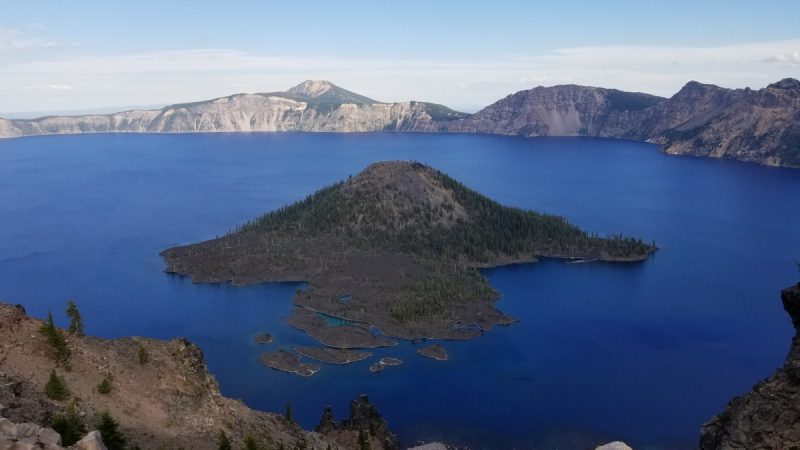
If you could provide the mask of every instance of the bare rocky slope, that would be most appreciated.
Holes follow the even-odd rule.
[[[481,133],[530,136],[587,136],[619,138],[659,143],[666,153],[732,159],[776,166],[800,167],[800,81],[788,78],[759,90],[743,89],[729,89],[691,81],[669,99],[638,93],[633,93],[601,88],[572,85],[534,88],[511,95],[466,118],[452,121],[418,123],[419,131]]]
[[[721,414],[714,417],[702,427],[700,446],[701,450],[788,449],[800,449],[800,283],[783,291],[781,296],[784,308],[790,316],[796,331],[789,353],[782,368],[778,369],[773,376],[757,384],[752,391],[743,396],[734,398]]]
[[[63,330],[58,331],[66,338],[71,355],[67,363],[55,364],[53,357],[53,348],[39,330],[44,322],[27,316],[22,306],[0,303],[0,417],[0,440],[25,437],[34,444],[44,438],[53,445],[53,436],[39,427],[49,426],[53,417],[71,404],[83,417],[90,431],[96,423],[100,412],[107,411],[118,421],[129,442],[145,449],[165,448],[216,449],[219,432],[223,430],[238,449],[249,434],[266,448],[348,449],[358,447],[350,444],[358,441],[358,430],[344,424],[337,426],[336,436],[306,431],[277,414],[252,410],[240,401],[221,396],[216,380],[207,370],[201,349],[184,339],[165,341],[135,337],[109,340],[70,334]],[[366,410],[371,414],[365,420],[384,424],[381,434],[366,434],[371,449],[397,448],[397,444],[373,406],[360,399],[358,411]],[[53,369],[62,378],[69,392],[67,400],[57,401],[47,398],[44,387]],[[108,374],[113,375],[111,393],[98,393],[100,381]],[[140,347],[145,349],[149,360],[143,364],[139,358]]]
[[[309,80],[284,92],[248,94],[238,94],[206,101],[168,106],[160,110],[129,111],[104,115],[46,117],[30,120],[0,120],[0,137],[14,137],[35,135],[110,132],[173,132],[240,132],[251,131],[274,132],[299,131],[322,132],[352,132],[403,131],[421,127],[420,123],[435,120],[449,120],[467,116],[440,105],[414,101],[395,103],[382,103],[343,89],[326,81],[313,81]]]
[[[800,167],[800,81],[788,78],[758,90],[725,88],[691,81],[669,99],[650,95],[602,88],[573,85],[534,88],[510,95],[472,115],[457,112],[441,105],[416,101],[383,103],[346,90],[325,81],[306,81],[284,92],[238,94],[207,101],[169,106],[159,110],[129,111],[104,115],[46,117],[30,120],[0,120],[0,137],[101,132],[281,132],[296,131],[319,132],[426,132],[477,133],[529,136],[587,136],[629,139],[659,143],[666,153],[732,159],[776,166]]]

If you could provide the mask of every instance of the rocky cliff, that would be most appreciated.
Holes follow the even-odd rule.
[[[234,132],[251,131],[274,132],[297,131],[320,132],[431,132],[476,133],[530,136],[596,136],[648,141],[660,144],[666,153],[733,159],[778,166],[800,167],[800,81],[788,78],[758,90],[725,88],[691,81],[669,99],[640,93],[573,85],[534,88],[509,95],[471,116],[440,105],[422,102],[383,103],[346,90],[325,81],[307,81],[284,92],[233,95],[208,101],[168,106],[160,110],[130,111],[106,115],[47,117],[31,120],[0,120],[0,137],[101,132]]]
[[[776,166],[800,167],[800,81],[793,79],[785,79],[756,91],[748,89],[730,90],[708,85],[688,85],[664,104],[663,108],[670,107],[684,107],[692,103],[691,97],[686,100],[686,95],[698,90],[711,96],[713,100],[708,102],[706,110],[690,115],[688,119],[679,125],[661,130],[649,138],[654,142],[663,144],[664,151],[671,154],[728,158]]]
[[[284,92],[233,95],[208,101],[168,106],[160,110],[130,111],[106,115],[46,117],[32,120],[0,120],[0,137],[103,132],[225,132],[257,131],[270,132],[295,131],[328,132],[356,132],[401,131],[423,128],[422,123],[438,120],[445,121],[467,116],[440,105],[414,101],[395,103],[382,103],[351,92],[325,81],[307,81]]]
[[[0,303],[0,416],[0,449],[4,439],[9,442],[25,441],[15,448],[42,448],[22,445],[41,443],[62,445],[44,426],[51,426],[54,417],[71,408],[90,430],[95,427],[102,412],[110,412],[131,444],[136,444],[141,448],[171,448],[216,449],[219,432],[224,431],[235,448],[240,448],[246,437],[273,447],[324,449],[330,447],[351,448],[336,441],[342,437],[329,438],[319,433],[305,431],[280,415],[252,410],[240,401],[223,397],[214,378],[208,373],[201,349],[184,339],[165,341],[144,338],[102,339],[74,335],[62,330],[57,331],[68,340],[69,360],[56,363],[52,357],[54,347],[41,332],[42,321],[28,317],[22,307]],[[45,394],[45,386],[53,369],[63,382],[68,396],[55,401]],[[110,392],[102,393],[98,386],[105,377],[112,379]],[[382,449],[376,441],[373,450]],[[144,361],[141,352],[148,356]]]
[[[748,394],[733,399],[722,413],[714,417],[702,427],[700,446],[701,450],[768,449],[800,449],[800,284],[784,290],[781,295],[784,308],[790,316],[796,331],[789,353],[782,368],[778,369],[773,376],[759,383]]]
[[[466,118],[445,122],[416,122],[417,131],[483,133],[528,136],[585,136],[608,137],[647,141],[661,144],[665,153],[733,159],[777,166],[800,167],[800,80],[785,79],[759,90],[743,89],[734,90],[691,81],[669,100],[645,94],[573,85],[534,88],[511,95]]]
[[[426,131],[480,133],[531,136],[593,136],[616,137],[635,125],[638,117],[637,112],[660,103],[666,99],[646,94],[625,92],[611,89],[573,85],[564,85],[551,87],[539,87],[509,95],[469,117],[455,121],[420,124]]]

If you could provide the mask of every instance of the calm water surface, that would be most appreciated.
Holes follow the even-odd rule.
[[[584,448],[601,440],[622,439],[638,448],[692,448],[702,423],[781,364],[793,332],[780,304],[779,289],[798,280],[794,260],[800,258],[800,171],[721,161],[663,156],[653,145],[620,141],[576,138],[519,138],[457,135],[203,134],[199,135],[86,135],[0,140],[0,300],[23,304],[32,315],[42,317],[53,309],[62,325],[66,299],[74,298],[83,312],[87,333],[108,337],[139,335],[160,338],[185,336],[201,345],[225,395],[242,398],[252,407],[281,411],[288,400],[303,426],[313,427],[327,403],[344,416],[350,399],[368,393],[408,445],[416,439],[439,438],[480,448]],[[313,343],[306,335],[283,325],[296,284],[268,284],[245,288],[199,285],[165,273],[158,252],[169,246],[216,237],[241,222],[309,194],[320,187],[356,173],[371,162],[388,159],[411,159],[426,162],[505,204],[563,215],[586,229],[603,234],[621,232],[656,241],[662,250],[641,264],[569,263],[550,261],[491,270],[486,273],[503,296],[497,306],[521,321],[468,342],[446,343],[451,359],[444,363],[420,358],[410,343],[377,352],[378,356],[399,356],[406,364],[370,375],[367,361],[343,367],[327,366],[310,380],[261,367],[253,335],[266,330],[276,337],[271,349]]]

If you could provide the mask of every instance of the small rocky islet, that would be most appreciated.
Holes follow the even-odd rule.
[[[289,373],[294,373],[301,376],[308,377],[312,376],[320,370],[320,366],[312,364],[306,364],[302,362],[300,356],[283,349],[273,352],[263,353],[259,360],[265,365],[271,368]]]
[[[449,356],[446,350],[442,345],[438,344],[434,344],[429,346],[418,349],[417,352],[420,355],[429,358],[440,361],[445,361],[449,359]]]
[[[258,344],[263,344],[261,345],[269,344],[273,342],[273,336],[269,333],[259,333],[254,337],[254,341]]]
[[[658,249],[654,243],[619,235],[600,237],[587,233],[561,217],[503,206],[429,166],[414,162],[391,161],[372,164],[357,175],[323,189],[298,202],[251,220],[223,237],[195,244],[173,247],[162,252],[167,272],[189,276],[196,282],[248,285],[266,281],[308,281],[308,289],[295,293],[293,314],[287,321],[289,325],[302,330],[327,347],[348,349],[396,346],[396,339],[467,339],[477,337],[494,326],[512,324],[515,320],[494,307],[499,295],[478,269],[518,262],[533,262],[537,257],[576,258],[623,262],[641,261]]]

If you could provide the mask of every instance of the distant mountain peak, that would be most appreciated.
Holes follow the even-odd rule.
[[[301,83],[289,89],[287,92],[293,94],[306,96],[311,98],[315,98],[328,92],[333,88],[338,88],[327,80],[306,80]]]
[[[346,103],[363,104],[370,104],[381,103],[374,100],[347,90],[335,85],[327,80],[306,80],[285,92],[294,98],[311,103],[335,103],[342,104]]]
[[[785,78],[777,82],[773,83],[768,86],[769,88],[782,89],[800,89],[800,81],[796,79],[792,78]]]

